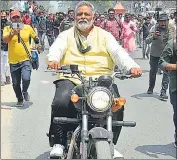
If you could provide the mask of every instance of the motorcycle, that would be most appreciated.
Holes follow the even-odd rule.
[[[117,111],[123,107],[126,102],[125,98],[121,97],[116,98],[112,90],[112,85],[116,77],[122,80],[130,78],[132,76],[129,74],[125,74],[118,72],[114,72],[112,76],[103,75],[96,79],[89,77],[89,80],[86,79],[78,69],[78,65],[71,65],[69,66],[64,66],[59,70],[46,70],[46,72],[61,73],[66,76],[69,74],[73,76],[77,76],[81,83],[80,85],[75,86],[71,92],[71,100],[78,112],[77,118],[58,117],[54,117],[53,122],[59,124],[78,124],[77,128],[73,131],[68,131],[67,136],[67,142],[65,146],[65,153],[62,159],[113,159],[114,155],[114,150],[113,137],[112,126],[117,126],[135,127],[137,122],[129,121],[116,121],[112,119],[112,113]]]

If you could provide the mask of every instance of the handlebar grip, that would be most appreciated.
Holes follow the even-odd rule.
[[[60,117],[54,117],[53,122],[58,124],[63,123],[79,123],[82,121],[80,119],[74,118]]]
[[[131,77],[131,75],[117,75],[116,78],[119,78],[121,80],[127,79]]]
[[[70,70],[70,66],[66,65],[67,66],[61,66],[61,70]]]
[[[53,72],[57,74],[58,73],[68,74],[72,74],[72,71],[70,70],[57,70],[51,69],[47,69],[43,72]]]
[[[112,122],[113,126],[118,126],[131,127],[135,127],[136,126],[136,122],[130,121],[114,121]]]

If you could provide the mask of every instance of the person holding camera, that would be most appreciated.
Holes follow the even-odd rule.
[[[150,63],[149,82],[149,87],[147,93],[149,94],[153,94],[153,90],[155,86],[156,76],[159,67],[158,63],[163,50],[165,47],[168,41],[173,38],[173,28],[170,24],[169,26],[169,19],[167,14],[160,14],[158,17],[156,25],[152,27],[150,33],[146,39],[146,43],[148,44],[152,43],[151,47],[150,56]],[[159,99],[163,100],[167,100],[168,98],[168,96],[166,94],[167,88],[168,90],[169,78],[169,74],[166,70],[163,74],[162,83],[162,87]]]
[[[8,46],[7,44],[3,42],[2,36],[1,37],[1,86],[3,86],[7,84],[10,84],[11,83],[10,76],[10,72],[8,60]],[[6,12],[1,12],[1,36],[3,33],[3,31],[4,27],[8,25],[7,15]]]
[[[6,26],[3,31],[3,38],[4,42],[8,44],[8,55],[10,66],[10,70],[12,79],[13,87],[15,93],[18,101],[16,105],[18,107],[22,107],[23,105],[23,100],[28,101],[29,101],[29,95],[27,91],[30,84],[30,80],[32,67],[32,64],[26,51],[25,48],[28,49],[29,53],[31,53],[30,48],[29,39],[30,37],[36,39],[36,44],[38,39],[39,38],[36,38],[36,34],[35,32],[30,25],[25,25],[22,23],[21,16],[20,12],[18,10],[14,10],[10,13],[11,25],[12,26]],[[21,79],[22,81],[22,90],[21,87]]]

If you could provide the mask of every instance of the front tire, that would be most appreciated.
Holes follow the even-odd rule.
[[[94,159],[112,159],[112,157],[110,145],[106,140],[94,140],[94,142],[92,142],[92,146],[89,147],[91,147],[90,149],[90,153],[89,157],[93,158]]]

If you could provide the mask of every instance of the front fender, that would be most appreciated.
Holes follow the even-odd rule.
[[[109,139],[110,137],[110,133],[105,129],[101,127],[95,127],[90,130],[89,131],[88,135],[92,137],[94,139]]]

